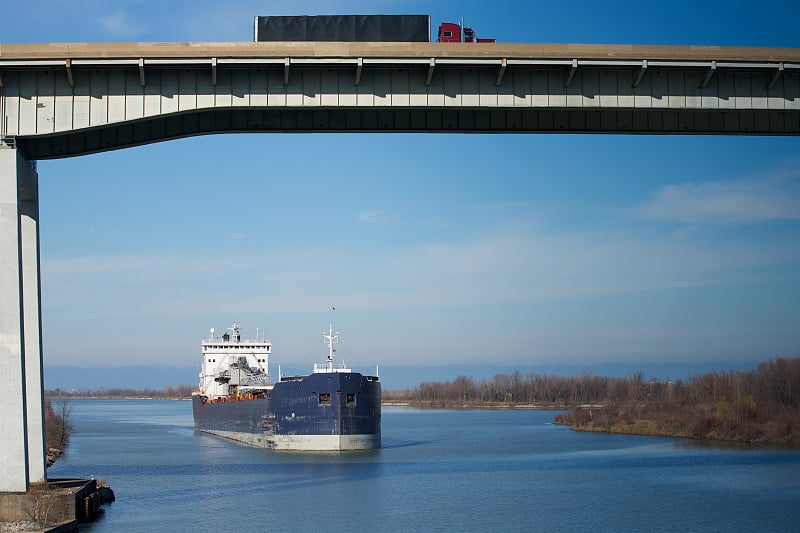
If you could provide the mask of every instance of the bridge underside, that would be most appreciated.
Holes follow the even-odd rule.
[[[251,109],[231,108],[195,111],[158,116],[131,122],[33,137],[16,137],[17,147],[31,159],[52,159],[87,154],[192,136],[221,133],[355,132],[475,133],[590,133],[800,135],[800,112],[757,110],[640,110],[618,109],[585,110],[563,109],[366,109],[362,108],[338,109]]]
[[[308,57],[279,59],[242,58],[225,60],[216,58],[140,60],[104,59],[58,62],[0,62],[0,143],[17,146],[31,160],[74,156],[188,136],[229,132],[410,132],[703,134],[800,135],[800,62],[634,61],[418,58],[330,58]]]

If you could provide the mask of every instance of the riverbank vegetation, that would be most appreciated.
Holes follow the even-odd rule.
[[[56,402],[55,406],[49,398],[45,398],[44,407],[45,441],[47,466],[50,466],[61,457],[67,448],[69,443],[72,430],[71,407],[68,400],[64,399]]]
[[[489,379],[477,381],[467,376],[460,376],[451,382],[437,383],[424,382],[417,387],[384,393],[384,401],[422,407],[463,408],[510,407],[533,407],[569,409],[568,414],[556,416],[556,422],[569,425],[578,430],[727,440],[740,442],[769,443],[800,447],[800,359],[779,358],[763,363],[751,371],[713,372],[685,380],[647,379],[641,371],[626,377],[602,377],[586,373],[572,377],[559,377],[530,373],[523,375],[519,373],[497,375]]]
[[[568,414],[557,417],[557,422],[567,424],[578,430],[682,437],[752,443],[769,443],[800,448],[800,359],[787,359],[779,358],[761,364],[752,371],[714,372],[675,383],[656,380],[644,381],[640,375],[631,376],[619,393],[606,396],[599,405],[573,405]]]

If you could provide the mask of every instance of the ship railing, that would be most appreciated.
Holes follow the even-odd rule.
[[[313,369],[313,373],[336,372],[351,372],[351,369],[347,367],[344,363],[329,365],[326,363],[315,363]]]
[[[266,385],[252,386],[243,386],[239,387],[239,392],[245,394],[257,393],[272,390],[274,387],[274,383],[270,383]]]

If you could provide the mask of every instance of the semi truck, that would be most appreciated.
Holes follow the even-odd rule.
[[[478,38],[474,30],[470,27],[463,27],[463,23],[461,24],[442,22],[439,27],[437,42],[454,42],[477,43],[494,43],[497,41],[492,38]]]
[[[320,15],[318,16],[256,16],[254,23],[254,41],[327,41],[352,42],[431,42],[430,15]],[[495,39],[477,38],[474,30],[457,23],[444,22],[439,26],[437,42],[494,43]]]

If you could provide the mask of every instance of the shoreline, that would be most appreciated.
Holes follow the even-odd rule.
[[[619,429],[617,430],[595,427],[574,427],[567,423],[554,422],[553,424],[569,426],[571,430],[580,432],[591,433],[624,435],[662,438],[681,439],[698,443],[717,444],[722,444],[752,448],[772,448],[784,450],[799,450],[800,446],[789,443],[766,441],[750,441],[720,436],[710,437],[697,437],[684,434],[652,433],[639,432],[632,430]]]
[[[770,439],[762,437],[753,439],[738,437],[717,432],[711,432],[702,435],[692,434],[685,430],[671,431],[654,427],[655,420],[645,419],[637,420],[628,424],[613,422],[606,424],[583,423],[575,421],[571,414],[556,416],[553,423],[559,425],[568,426],[571,430],[589,433],[596,433],[682,439],[697,442],[723,444],[752,447],[774,448],[788,450],[795,450],[800,449],[800,443],[785,439]]]

